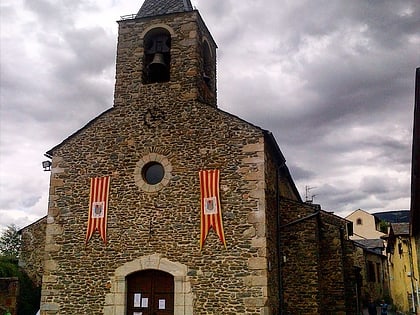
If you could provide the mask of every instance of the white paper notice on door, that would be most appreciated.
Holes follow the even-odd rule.
[[[143,312],[133,312],[133,315],[143,315]]]
[[[166,308],[166,303],[165,299],[159,299],[158,309],[161,310],[165,310]]]
[[[141,307],[144,308],[148,308],[148,298],[142,298],[141,301]]]
[[[137,307],[141,307],[141,293],[135,293],[134,296],[134,305],[132,306]]]

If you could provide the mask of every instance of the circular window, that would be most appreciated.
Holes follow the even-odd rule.
[[[160,163],[156,162],[150,162],[145,165],[142,170],[142,174],[143,178],[147,183],[151,185],[155,185],[161,182],[164,177],[165,173],[164,168]]]
[[[172,177],[172,167],[170,162],[168,158],[158,153],[152,152],[142,157],[136,164],[134,172],[134,179],[136,184],[142,191],[150,193],[160,191],[164,187],[169,184]]]

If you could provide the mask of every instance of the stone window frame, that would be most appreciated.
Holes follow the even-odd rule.
[[[154,254],[152,255],[144,256],[124,264],[116,269],[114,274],[110,280],[110,293],[106,294],[105,298],[104,315],[119,315],[126,314],[126,305],[127,283],[126,277],[135,272],[150,269],[159,270],[171,274],[174,278],[174,315],[193,315],[193,296],[191,288],[191,283],[188,279],[187,275],[188,271],[188,267],[184,264],[173,262],[163,257],[159,254]]]
[[[166,156],[156,153],[149,153],[141,158],[136,164],[134,175],[134,180],[137,186],[142,190],[146,192],[155,192],[159,191],[169,184],[170,180],[172,177],[172,166],[169,160]],[[152,162],[158,163],[163,166],[164,170],[164,175],[161,181],[154,185],[147,183],[143,177],[143,167]]]
[[[150,31],[154,29],[161,28],[165,29],[170,33],[171,37],[172,38],[176,36],[176,34],[174,30],[169,26],[167,24],[161,23],[157,23],[148,27],[141,33],[140,38],[143,41],[145,37]]]

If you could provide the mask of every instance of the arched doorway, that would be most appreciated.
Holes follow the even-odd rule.
[[[188,276],[188,267],[180,263],[171,261],[159,254],[147,255],[125,263],[117,268],[109,280],[110,292],[105,297],[105,301],[103,313],[109,315],[118,315],[127,314],[127,277],[137,272],[149,270],[159,270],[173,276],[174,284],[174,315],[193,315],[193,296],[191,288],[191,283]]]
[[[174,315],[174,278],[171,274],[158,270],[150,269],[133,273],[127,276],[127,315]]]

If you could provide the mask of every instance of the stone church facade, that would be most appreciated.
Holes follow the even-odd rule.
[[[48,214],[46,220],[42,283],[41,314],[169,315],[214,314],[354,314],[356,309],[350,246],[343,232],[347,222],[302,201],[291,177],[283,156],[272,134],[218,108],[216,94],[216,44],[198,12],[193,9],[189,0],[170,1],[146,0],[137,14],[119,21],[114,105],[46,153],[52,160]],[[207,238],[200,247],[201,225],[207,214],[203,213],[199,171],[220,171],[219,202],[216,212],[221,211],[224,242],[211,226]],[[90,213],[91,179],[105,177],[110,179],[106,203],[106,235],[95,230],[89,240],[86,235]]]

